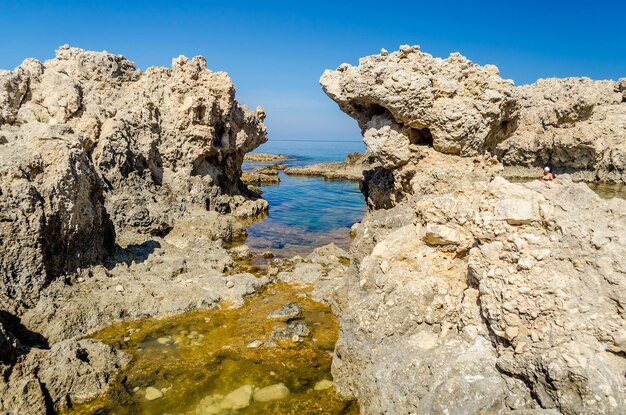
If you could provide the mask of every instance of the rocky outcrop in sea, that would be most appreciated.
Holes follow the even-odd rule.
[[[482,413],[577,413],[618,414],[626,412],[626,325],[623,310],[626,299],[626,200],[602,200],[583,183],[574,183],[570,175],[559,175],[555,181],[514,184],[499,176],[508,168],[538,167],[547,164],[582,178],[625,181],[624,142],[626,111],[621,82],[581,79],[545,80],[517,89],[511,81],[500,79],[496,66],[478,66],[456,53],[445,59],[434,58],[415,47],[402,46],[400,51],[365,57],[356,68],[346,64],[324,74],[320,81],[326,93],[360,124],[368,152],[380,165],[364,172],[363,188],[370,210],[361,223],[354,226],[349,269],[334,293],[334,309],[340,320],[340,335],[333,362],[334,384],[344,396],[357,398],[364,414],[437,413],[459,414]]]
[[[229,252],[225,244],[245,238],[245,228],[234,219],[265,212],[268,203],[249,191],[240,179],[244,155],[267,140],[262,108],[251,111],[236,102],[234,85],[226,73],[209,71],[203,57],[173,59],[171,68],[152,67],[142,72],[123,56],[62,46],[54,58],[43,63],[30,58],[12,71],[0,71],[0,342],[3,351],[0,363],[0,412],[33,413],[57,410],[100,396],[129,358],[101,343],[75,339],[120,319],[167,315],[210,306],[221,300],[242,303],[242,298],[267,283],[267,279],[234,271],[236,254]]]

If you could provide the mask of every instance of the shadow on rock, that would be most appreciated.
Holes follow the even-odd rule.
[[[48,349],[49,345],[47,338],[40,334],[32,331],[23,325],[20,318],[4,310],[0,310],[0,325],[4,326],[19,342],[21,348],[25,350],[31,348]]]
[[[118,247],[112,256],[105,261],[104,265],[108,270],[112,270],[117,264],[124,263],[128,265],[135,263],[141,263],[147,260],[150,255],[154,253],[155,250],[161,247],[161,244],[157,241],[151,239],[140,244],[131,244],[124,248]]]

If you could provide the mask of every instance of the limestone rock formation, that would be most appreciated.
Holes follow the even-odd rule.
[[[167,221],[162,215],[176,214],[176,209],[184,209],[184,202],[198,203],[223,212],[235,210],[226,196],[243,192],[239,180],[244,154],[266,141],[266,131],[262,122],[266,114],[260,107],[253,113],[235,101],[235,88],[226,73],[207,70],[204,58],[198,56],[190,60],[182,56],[173,60],[172,69],[152,67],[142,72],[123,56],[100,52],[91,52],[64,46],[57,51],[56,59],[41,63],[29,58],[14,71],[0,73],[0,82],[4,89],[0,93],[0,132],[19,130],[33,123],[64,125],[67,131],[75,131],[74,142],[84,148],[102,179],[108,193],[107,206],[117,226],[135,226],[136,216],[147,216],[144,221]],[[161,198],[174,205],[170,213],[158,207]],[[12,147],[14,139],[6,135],[4,140]],[[141,206],[148,212],[135,212],[137,206]]]
[[[356,119],[364,134],[364,141],[386,168],[396,167],[409,161],[409,144],[432,145],[436,150],[444,153],[470,156],[482,154],[486,150],[492,151],[507,134],[518,113],[518,107],[515,99],[513,82],[500,78],[498,69],[492,65],[480,67],[459,54],[453,54],[444,60],[419,51],[419,47],[402,46],[398,52],[369,56],[361,59],[357,68],[344,63],[335,71],[326,71],[319,80],[325,92],[338,104],[342,110]]]
[[[511,166],[513,174],[528,174],[530,170],[548,164],[556,168],[557,172],[576,173],[579,179],[625,182],[626,104],[624,97],[625,81],[593,81],[587,78],[549,79],[515,88],[512,81],[502,79],[494,65],[479,66],[455,52],[446,59],[434,58],[415,47],[403,46],[396,52],[369,56],[361,59],[358,66],[343,64],[335,71],[325,71],[320,80],[323,90],[349,115],[357,120],[369,151],[376,156],[386,170],[402,167],[412,160],[411,149],[417,145],[433,146],[437,152],[466,156],[477,156],[486,152],[498,157],[505,166]]]
[[[29,58],[15,70],[0,72],[0,299],[14,309],[33,306],[40,291],[56,277],[101,261],[113,247],[115,232],[131,231],[162,236],[170,230],[173,222],[195,207],[243,216],[256,214],[268,208],[265,200],[253,200],[240,180],[243,156],[266,140],[263,110],[250,111],[235,101],[235,88],[226,73],[208,71],[203,57],[173,59],[172,69],[151,67],[142,72],[123,56],[62,46],[55,58],[43,63]]]
[[[69,340],[55,344],[50,350],[34,350],[13,368],[8,383],[17,384],[21,387],[10,387],[0,378],[0,410],[7,414],[46,413],[46,399],[56,412],[80,403],[86,402],[103,394],[108,390],[111,380],[115,378],[120,369],[127,365],[131,360],[130,356],[94,340]]]
[[[361,223],[354,226],[349,269],[333,290],[333,310],[340,318],[340,336],[333,361],[333,375],[338,392],[358,400],[363,413],[475,413],[618,414],[626,412],[625,320],[622,306],[626,303],[626,200],[602,200],[584,184],[575,184],[567,174],[550,183],[513,184],[499,176],[507,168],[527,168],[549,163],[578,175],[624,182],[623,138],[626,106],[623,101],[624,82],[592,81],[585,79],[547,80],[519,88],[499,78],[495,66],[480,67],[455,54],[445,60],[433,58],[414,47],[402,47],[400,51],[363,58],[358,67],[344,65],[321,76],[322,87],[362,127],[367,152],[380,163],[365,171],[362,189],[370,209]]]
[[[323,177],[330,180],[350,180],[359,181],[363,179],[363,171],[371,168],[376,162],[370,158],[367,154],[351,153],[342,161],[338,162],[322,163],[309,165],[300,167],[291,167],[285,169],[285,174],[305,176],[316,176]]]
[[[0,349],[0,413],[47,413],[95,398],[105,392],[129,357],[100,343],[76,339],[123,318],[140,318],[177,313],[215,304],[222,299],[238,305],[268,280],[235,271],[235,263],[224,244],[243,239],[246,230],[234,217],[255,215],[267,208],[267,203],[251,194],[240,179],[244,154],[266,141],[263,110],[250,111],[235,101],[235,88],[225,73],[208,71],[204,58],[175,58],[171,68],[150,68],[142,72],[123,56],[89,51],[62,46],[55,58],[43,63],[30,58],[13,71],[0,71]]]
[[[511,184],[499,177],[489,183],[481,182],[446,193],[418,197],[410,204],[404,203],[383,213],[374,212],[357,227],[353,250],[354,266],[338,296],[341,333],[332,370],[339,392],[358,398],[364,413],[501,413],[510,410],[553,408],[562,413],[621,413],[625,411],[626,367],[624,336],[626,324],[621,306],[626,300],[626,201],[615,199],[603,201],[583,184],[576,185],[564,177],[553,183]]]
[[[42,290],[56,277],[101,260],[108,254],[113,245],[114,230],[104,206],[101,182],[88,156],[83,149],[78,135],[68,126],[30,122],[13,131],[0,129],[0,135],[6,138],[5,144],[0,144],[0,303],[9,311],[14,311],[16,307],[32,307]]]
[[[586,78],[554,79],[542,79],[531,85],[519,86],[517,90],[521,107],[517,130],[495,149],[499,159],[507,166],[538,168],[543,164],[553,166],[557,171],[576,173],[579,179],[612,182],[626,182],[626,102],[623,97],[623,80],[618,83],[611,81],[596,81]]]

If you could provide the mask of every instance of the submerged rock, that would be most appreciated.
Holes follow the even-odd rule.
[[[302,317],[302,308],[299,304],[295,303],[290,303],[268,314],[268,319],[285,322]]]
[[[281,384],[276,384],[257,389],[254,392],[253,397],[256,402],[266,402],[274,400],[278,400],[283,399],[289,396],[290,392],[288,388],[284,384],[280,383]]]
[[[251,401],[254,389],[252,385],[244,385],[227,394],[219,403],[219,407],[223,409],[231,409],[235,410],[245,408],[249,406]]]
[[[145,398],[146,400],[151,401],[159,399],[163,397],[163,393],[158,389],[154,387],[150,386],[146,388],[145,394]]]
[[[269,340],[270,344],[278,341],[287,342],[291,342],[295,343],[303,341],[307,337],[310,335],[310,331],[305,321],[300,319],[290,321],[285,327],[279,327],[274,330],[270,336]]]

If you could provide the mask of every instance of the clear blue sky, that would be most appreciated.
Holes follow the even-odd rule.
[[[423,50],[436,56],[446,57],[456,50],[479,64],[497,64],[503,77],[514,79],[517,84],[530,83],[541,77],[587,76],[599,79],[615,79],[626,76],[626,31],[624,27],[626,1],[497,1],[489,2],[467,1],[456,4],[452,1],[334,1],[187,1],[130,0],[124,1],[0,1],[0,68],[12,69],[28,56],[44,60],[53,57],[55,48],[65,43],[82,48],[124,54],[141,68],[154,65],[169,66],[172,58],[181,54],[206,56],[209,69],[227,71],[235,81],[239,100],[250,107],[264,105],[271,139],[361,139],[356,123],[337,109],[321,90],[317,82],[324,69],[333,69],[343,62],[356,64],[359,57],[379,52],[383,47],[391,51],[403,44],[420,44]]]

